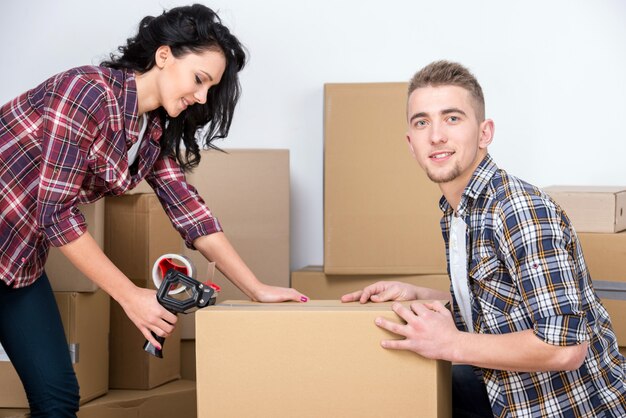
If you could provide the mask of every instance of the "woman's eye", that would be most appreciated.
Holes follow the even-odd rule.
[[[202,84],[202,81],[196,74],[195,79],[196,84]]]

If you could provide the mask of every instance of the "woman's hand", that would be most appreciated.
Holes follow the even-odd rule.
[[[167,337],[174,331],[174,325],[177,321],[177,316],[167,310],[158,303],[155,290],[141,288],[141,287],[134,286],[130,293],[120,300],[120,304],[129,318],[151,344],[158,349],[162,348],[150,332],[152,331],[157,335],[163,337]]]
[[[341,302],[351,302],[358,301],[361,303],[366,303],[369,299],[373,302],[400,301],[414,300],[418,299],[418,287],[406,283],[391,281],[379,281],[361,290],[341,296]]]
[[[309,298],[292,288],[288,288],[278,287],[262,284],[256,288],[252,300],[259,302],[264,302],[268,303],[290,301],[307,302]]]

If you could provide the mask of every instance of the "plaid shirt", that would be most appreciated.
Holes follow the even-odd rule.
[[[75,206],[93,202],[107,195],[120,195],[133,188],[144,178],[151,185],[172,222],[190,248],[195,238],[221,230],[220,226],[193,187],[185,182],[184,173],[173,158],[160,155],[161,121],[156,115],[150,115],[148,127],[141,143],[137,160],[131,170],[128,165],[127,150],[138,140],[139,123],[135,77],[133,72],[89,66],[72,69],[54,76],[16,98],[0,108],[0,279],[16,288],[30,285],[42,274],[49,246],[62,246],[78,238],[86,229],[85,218]]]
[[[467,224],[468,277],[472,307],[473,325],[475,333],[502,334],[532,329],[537,337],[549,344],[568,347],[588,340],[589,348],[583,365],[575,371],[526,373],[487,369],[481,369],[495,417],[626,417],[626,362],[620,354],[608,314],[594,291],[577,236],[566,215],[556,203],[538,189],[499,169],[488,154],[476,170],[462,196],[458,211]],[[453,209],[443,197],[439,205],[444,213],[441,226],[449,261],[448,240]],[[456,325],[460,330],[467,330],[453,294],[453,309]]]

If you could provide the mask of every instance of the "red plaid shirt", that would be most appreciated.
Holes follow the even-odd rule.
[[[75,206],[93,202],[107,195],[120,195],[133,188],[145,178],[155,191],[171,221],[190,248],[197,237],[220,231],[221,227],[192,186],[186,183],[184,173],[173,158],[160,156],[159,140],[162,134],[161,123],[157,117],[151,117],[140,147],[135,169],[129,171],[127,151],[138,140],[139,124],[135,75],[131,72],[91,66],[72,69],[54,76],[16,98],[0,108],[0,279],[16,288],[32,284],[42,273],[47,256],[49,245],[62,246],[78,238],[86,229],[85,218]]]

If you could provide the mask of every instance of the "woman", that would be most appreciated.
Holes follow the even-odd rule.
[[[145,17],[140,24],[138,34],[100,66],[78,67],[54,76],[0,108],[0,340],[24,384],[33,416],[74,416],[78,408],[79,393],[56,304],[43,268],[50,245],[56,246],[80,270],[115,299],[149,342],[160,348],[150,331],[167,338],[173,330],[177,318],[158,304],[153,290],[138,288],[106,257],[86,230],[84,218],[75,205],[93,202],[107,195],[119,195],[131,189],[145,178],[155,191],[168,215],[189,247],[197,249],[253,300],[267,302],[292,300],[305,302],[307,298],[295,290],[264,285],[252,273],[226,239],[219,224],[191,185],[185,182],[184,171],[197,165],[200,158],[199,139],[205,147],[215,148],[211,141],[227,135],[240,91],[238,73],[246,63],[244,49],[211,9],[197,5],[175,8],[157,17]]]

